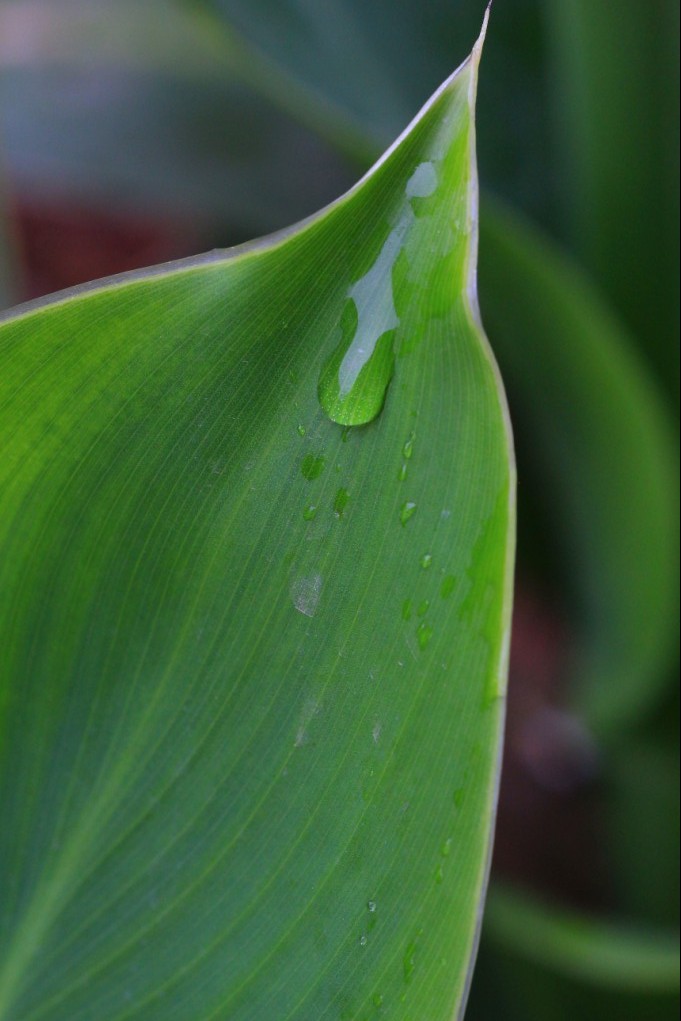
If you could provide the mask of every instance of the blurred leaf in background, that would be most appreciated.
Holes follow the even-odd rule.
[[[542,892],[544,904],[511,896],[490,910],[470,1016],[474,1019],[652,1018],[667,1021],[678,1014],[678,980],[669,965],[678,924],[678,789],[677,478],[672,401],[678,332],[678,6],[673,0],[495,0],[481,80],[478,106],[480,175],[497,200],[483,197],[480,290],[485,319],[507,383],[517,438],[520,484],[519,587],[540,609],[517,617],[511,683],[507,781],[502,792],[497,873],[516,886]],[[0,5],[0,132],[11,188],[22,204],[49,200],[183,217],[191,247],[230,243],[310,212],[351,180],[467,53],[482,17],[483,0],[177,0],[140,5],[89,0],[1,0]],[[637,989],[625,962],[640,958],[650,970]],[[552,948],[543,956],[518,936],[525,927]],[[595,960],[589,975],[574,963]]]

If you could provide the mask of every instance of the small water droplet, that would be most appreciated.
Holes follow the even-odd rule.
[[[351,427],[347,426],[342,429],[341,434],[341,440],[344,444],[348,441],[350,433],[350,428]]]
[[[416,633],[420,650],[425,650],[429,643],[432,637],[434,632],[432,627],[424,621],[419,626]]]
[[[310,504],[303,511],[303,516],[304,520],[309,521],[313,520],[316,516],[318,508],[314,505]]]
[[[441,848],[441,853],[442,857],[449,857],[451,853],[452,843],[452,839],[450,836],[443,844]]]
[[[408,467],[406,463],[403,463],[400,468],[398,472],[398,481],[404,481],[407,477]]]
[[[435,882],[439,885],[443,884],[444,878],[444,870],[442,865],[438,865],[435,874]]]
[[[290,592],[292,601],[296,609],[304,615],[311,617],[315,615],[320,599],[323,582],[321,575],[317,573],[310,576],[297,579],[293,584]]]
[[[338,489],[335,498],[333,508],[335,513],[338,518],[342,517],[349,500],[349,491],[342,487]]]
[[[414,515],[416,513],[417,507],[416,503],[410,501],[403,504],[400,513],[400,520],[402,525],[405,526]]]
[[[301,465],[301,473],[308,481],[312,481],[321,475],[325,467],[326,462],[324,457],[319,455],[309,454],[303,458]]]
[[[368,942],[368,938],[366,935],[362,935],[359,940],[360,946],[365,947],[367,946]]]
[[[411,942],[406,949],[403,961],[403,971],[405,984],[408,984],[412,981],[413,975],[416,965],[416,951],[417,947],[415,942]]]
[[[377,908],[377,904],[375,901],[371,900],[367,902],[367,909],[369,913],[373,914],[376,912]]]
[[[405,460],[410,460],[413,454],[413,449],[415,437],[415,433],[412,432],[409,438],[404,442],[402,453]]]
[[[379,994],[375,994],[373,998],[373,1004],[376,1008],[380,1008],[383,1004],[384,1000],[383,995]]]
[[[449,598],[453,593],[456,586],[456,579],[454,575],[447,575],[443,580],[441,585],[440,592],[442,598],[445,599]]]
[[[430,600],[423,600],[419,605],[417,611],[417,616],[421,617],[425,616],[430,606]]]
[[[402,610],[401,614],[404,621],[409,621],[412,616],[412,601],[408,599],[404,601],[402,606]]]
[[[298,436],[303,437],[306,435],[306,429],[304,425],[300,424],[297,427]]]
[[[427,569],[431,567],[433,562],[432,554],[427,553],[422,556],[420,563],[423,569]]]
[[[465,796],[465,791],[463,787],[461,787],[455,790],[453,799],[454,803],[457,808],[461,808],[463,804]]]

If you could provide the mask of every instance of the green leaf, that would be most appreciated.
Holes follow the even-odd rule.
[[[551,66],[558,128],[555,135],[564,172],[561,179],[568,232],[580,257],[594,274],[615,307],[631,327],[666,387],[678,389],[678,289],[679,269],[678,222],[679,200],[679,5],[677,0],[628,0],[595,4],[589,0],[552,0],[546,6],[553,58]]]
[[[543,491],[552,533],[559,545],[556,587],[571,601],[572,619],[578,633],[572,670],[574,696],[591,724],[601,736],[610,738],[631,725],[661,697],[676,655],[678,534],[676,529],[677,483],[672,430],[665,405],[652,384],[625,331],[586,279],[548,240],[498,205],[487,204],[490,212],[482,221],[480,286],[485,317],[489,321],[502,371],[510,391],[514,418],[520,426],[518,448],[523,478]]]
[[[479,972],[473,989],[467,1021],[495,1021],[499,1016],[499,1003],[503,1003],[503,1016],[513,1021],[572,1021],[576,1017],[597,1021],[609,1016],[621,1021],[669,1021],[678,1016],[679,992],[679,936],[662,931],[639,929],[601,921],[498,888],[489,897]],[[495,992],[489,1005],[486,998],[490,988]]]
[[[555,906],[548,906],[533,898],[521,896],[499,886],[488,902],[488,933],[491,941],[544,967],[560,972],[593,987],[611,988],[641,993],[679,995],[678,957],[679,953],[678,935],[655,930],[646,931],[602,921]]]
[[[478,318],[475,286],[477,198],[472,114],[480,44],[399,141],[353,191],[297,228],[241,248],[106,281],[15,311],[0,326],[3,455],[0,531],[1,709],[0,1018],[15,1021],[189,1017],[255,1021],[390,1016],[446,1021],[461,1013],[472,965],[488,863],[503,713],[512,575],[514,475],[505,400]],[[338,391],[355,426],[338,426],[319,405],[320,378],[339,346]],[[394,366],[374,373],[374,347],[391,344]]]

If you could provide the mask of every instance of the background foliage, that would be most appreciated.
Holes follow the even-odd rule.
[[[678,1013],[678,690],[676,682],[674,491],[678,307],[678,5],[672,0],[496,0],[482,69],[478,112],[480,169],[483,182],[480,288],[484,319],[506,380],[517,436],[521,484],[518,604],[510,694],[508,746],[493,890],[469,1012],[472,1021],[496,1018],[670,1018]],[[61,255],[61,284],[95,275],[88,257],[63,269],[76,214],[107,228],[99,247],[116,232],[153,239],[150,252],[115,252],[102,272],[234,242],[283,225],[317,208],[350,184],[469,50],[483,14],[481,0],[198,0],[182,3],[165,0],[1,0],[0,10],[0,138],[8,212],[0,236],[0,289],[5,300],[44,289],[46,248]]]

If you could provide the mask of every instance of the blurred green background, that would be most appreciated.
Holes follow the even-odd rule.
[[[678,1016],[679,833],[677,520],[678,322],[678,4],[672,0],[495,0],[481,74],[478,121],[481,209],[480,296],[485,323],[507,384],[517,441],[520,485],[518,578],[506,748],[492,886],[467,1017],[471,1021],[670,1020]],[[310,214],[352,184],[469,51],[483,17],[481,0],[0,0],[0,306],[102,275],[245,240]]]

